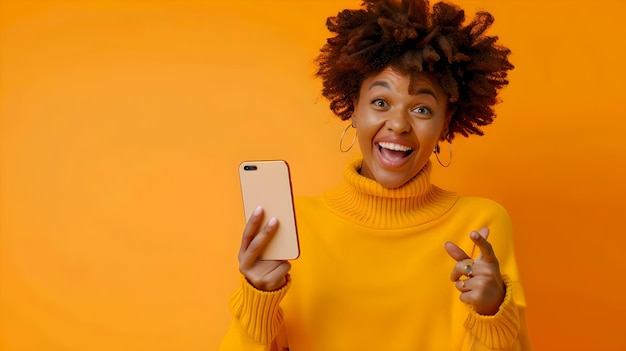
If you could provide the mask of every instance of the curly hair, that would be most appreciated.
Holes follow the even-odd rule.
[[[440,2],[435,4],[431,10],[428,0],[363,0],[362,9],[352,10],[347,9],[326,20],[327,29],[335,35],[327,40],[316,60],[318,67],[316,74],[323,82],[322,96],[330,100],[330,109],[343,120],[350,119],[354,109],[354,98],[358,97],[362,80],[390,65],[404,73],[413,74],[422,72],[435,78],[449,98],[449,108],[452,114],[445,139],[451,141],[457,133],[466,137],[471,134],[484,135],[480,127],[491,124],[495,116],[494,105],[498,102],[497,95],[499,90],[508,84],[507,73],[514,66],[508,61],[509,49],[497,44],[498,37],[485,35],[485,31],[492,25],[494,18],[489,12],[479,11],[473,20],[465,25],[465,12],[456,5]]]

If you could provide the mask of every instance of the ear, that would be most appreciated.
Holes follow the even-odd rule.
[[[449,128],[451,121],[453,115],[456,110],[455,106],[448,105],[445,118],[444,125],[441,132],[440,139],[442,141],[446,141],[449,133]]]
[[[351,117],[351,121],[352,127],[356,128],[355,119],[355,114],[357,110],[358,102],[358,98],[354,97],[352,102],[353,110]]]

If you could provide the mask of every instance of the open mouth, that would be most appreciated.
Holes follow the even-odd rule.
[[[377,145],[379,151],[383,157],[389,160],[399,160],[407,157],[412,154],[414,150],[408,146],[394,143],[386,142],[378,142]]]

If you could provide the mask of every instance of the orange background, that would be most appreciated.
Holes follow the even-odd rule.
[[[238,282],[236,254],[244,221],[236,166],[244,159],[285,158],[291,163],[295,195],[313,195],[340,182],[343,164],[358,153],[340,154],[337,141],[345,124],[333,118],[319,93],[320,83],[313,78],[313,58],[326,37],[325,18],[344,8],[358,6],[359,0],[255,1],[72,1],[0,0],[0,89],[1,350],[214,350],[231,320],[226,301]],[[517,255],[526,290],[530,334],[536,350],[626,350],[623,266],[625,239],[623,225],[626,171],[624,135],[625,29],[623,15],[626,3],[618,0],[574,1],[462,1],[469,15],[484,7],[497,17],[491,32],[513,49],[514,70],[497,111],[499,118],[483,138],[458,139],[454,144],[454,161],[450,168],[435,167],[435,183],[462,193],[494,198],[508,209],[514,222]]]

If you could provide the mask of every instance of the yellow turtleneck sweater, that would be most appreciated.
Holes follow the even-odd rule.
[[[356,160],[345,168],[345,184],[318,197],[296,198],[296,214],[300,237],[301,257],[293,262],[288,284],[278,291],[266,292],[257,290],[244,280],[231,299],[233,320],[219,350],[280,350],[300,351],[429,350],[528,350],[524,316],[524,299],[514,255],[509,217],[503,208],[493,201],[480,198],[462,197],[430,184],[430,163],[412,180],[400,188],[388,189],[356,172],[361,160]],[[459,300],[459,292],[448,278],[455,263],[443,248],[446,241],[455,242],[469,254],[473,246],[468,233],[486,226],[490,228],[490,241],[498,258],[506,284],[506,297],[498,313],[493,316],[482,316]]]

